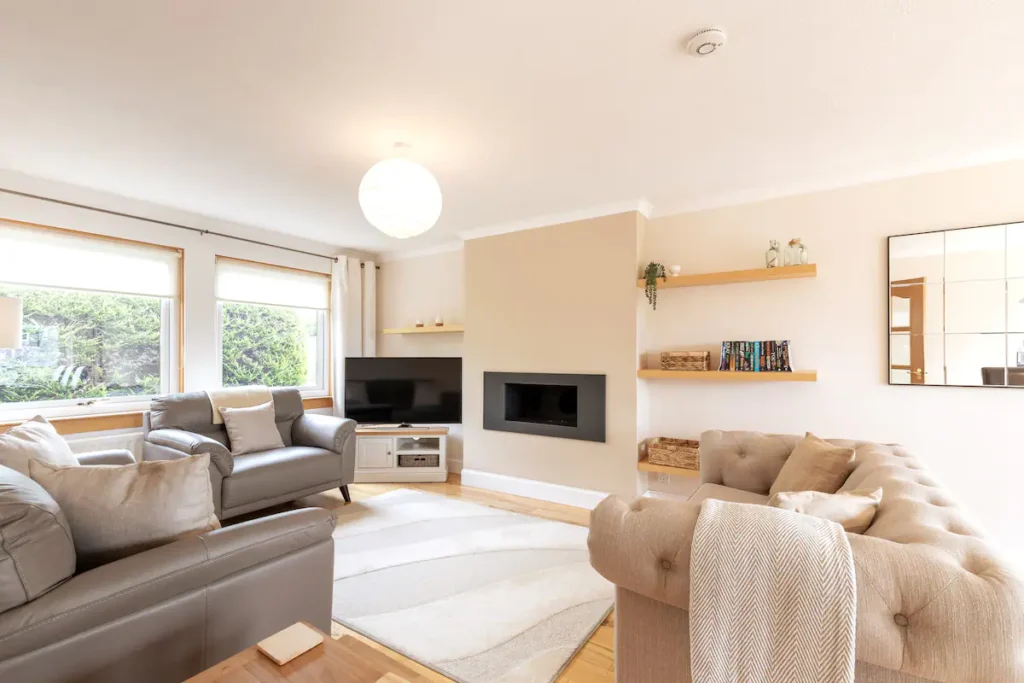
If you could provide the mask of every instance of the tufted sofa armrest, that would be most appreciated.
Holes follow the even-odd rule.
[[[213,464],[223,477],[230,476],[234,466],[234,461],[229,450],[221,443],[213,439],[200,434],[178,429],[156,429],[147,433],[145,437],[147,442],[189,455],[208,453]]]
[[[983,551],[980,545],[957,556],[946,549],[921,543],[900,543],[867,535],[847,534],[854,557],[857,586],[857,658],[865,662],[929,680],[953,683],[985,683],[999,681],[1024,681],[1024,586],[996,557]]]
[[[614,495],[603,500],[592,512],[588,544],[592,566],[604,577],[618,586],[685,610],[689,608],[689,572],[691,543],[700,508],[700,504],[678,503],[638,497],[631,505]]]

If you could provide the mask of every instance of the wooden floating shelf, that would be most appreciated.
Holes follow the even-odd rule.
[[[665,474],[672,476],[699,477],[700,474],[698,470],[692,470],[676,467],[651,463],[646,457],[639,460],[637,468],[640,471],[652,473]]]
[[[815,278],[817,274],[817,264],[807,264],[803,265],[731,271],[688,275],[671,276],[658,279],[659,289],[669,288],[707,286],[740,283],[807,278]],[[637,288],[645,288],[645,279],[637,279]]]
[[[399,328],[384,329],[382,334],[429,334],[452,333],[460,333],[464,332],[464,327],[457,325],[446,325],[442,326],[427,326],[421,327]]]
[[[787,372],[768,371],[764,372],[736,371],[683,371],[648,369],[640,369],[637,374],[640,379],[672,379],[723,382],[817,382],[817,370],[806,370]]]

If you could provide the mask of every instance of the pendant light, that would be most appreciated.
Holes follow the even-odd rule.
[[[392,237],[403,239],[419,235],[427,231],[436,224],[442,210],[442,195],[438,182],[425,167],[403,156],[410,146],[398,142],[396,156],[379,162],[370,168],[361,181],[358,194],[359,204],[368,222],[383,233]]]

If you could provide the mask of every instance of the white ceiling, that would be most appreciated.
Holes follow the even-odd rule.
[[[1024,156],[1024,3],[1019,0],[580,0],[217,0],[0,1],[0,167],[348,247],[373,250],[427,247],[452,240],[460,231],[647,198],[660,213]],[[444,210],[438,226],[422,237],[400,242],[380,235],[363,220],[356,201],[359,178],[399,140],[413,144],[412,156],[433,171],[444,190]],[[720,54],[702,60],[684,55],[681,44],[695,31],[713,24],[727,28],[730,43]]]

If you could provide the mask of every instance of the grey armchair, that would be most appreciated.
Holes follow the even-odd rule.
[[[334,488],[340,488],[346,502],[350,501],[348,486],[353,480],[355,461],[355,421],[331,416],[304,413],[300,393],[294,389],[275,388],[272,392],[275,408],[275,419],[285,447],[237,456],[230,454],[225,426],[213,424],[212,407],[206,392],[194,392],[158,397],[152,401],[152,409],[144,415],[143,460],[170,460],[208,452],[211,458],[210,472],[216,513],[222,520]]]

